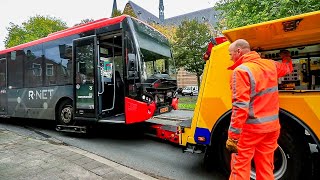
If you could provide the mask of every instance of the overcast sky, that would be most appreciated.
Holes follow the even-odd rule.
[[[27,21],[30,17],[37,15],[47,15],[58,18],[65,22],[70,27],[84,19],[92,19],[96,20],[101,18],[110,17],[112,12],[113,0],[54,0],[50,1],[42,0],[1,0],[0,11],[0,50],[4,48],[4,39],[7,35],[6,27],[8,27],[10,22],[19,25],[23,22]],[[203,9],[212,7],[217,0],[164,0],[164,12],[165,18],[171,17]],[[133,2],[152,13],[158,17],[159,12],[158,8],[159,4],[159,0],[132,0]],[[118,9],[122,11],[128,0],[117,0]]]

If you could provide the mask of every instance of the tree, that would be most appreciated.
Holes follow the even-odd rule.
[[[123,14],[126,14],[135,18],[137,18],[137,16],[132,8],[129,3],[127,3],[123,11]]]
[[[219,19],[222,25],[227,28],[234,28],[243,26],[281,18],[300,14],[318,10],[320,9],[320,5],[319,0],[249,0],[245,1],[241,0],[219,0],[216,4],[214,8],[216,10],[221,10],[221,15]]]
[[[173,47],[173,53],[177,67],[183,67],[186,71],[191,72],[196,74],[197,78],[198,86],[200,85],[200,76],[202,75],[205,63],[202,58],[203,54],[206,50],[208,41],[211,37],[211,33],[208,26],[195,20],[186,20],[188,21],[183,21],[176,31],[176,41]]]
[[[8,36],[5,39],[4,44],[5,42],[5,47],[7,48],[28,42],[41,38],[45,37],[49,34],[67,28],[66,23],[60,20],[53,17],[36,15],[38,16],[31,17],[28,21],[24,22],[20,26],[15,24],[11,22],[10,23],[9,27],[7,27],[8,32]]]
[[[169,42],[172,44],[174,44],[176,40],[176,33],[177,27],[173,26],[164,26],[159,24],[151,23],[150,25],[156,29],[168,38]]]
[[[119,10],[114,10],[111,16],[112,17],[116,17],[122,15],[121,11]]]
[[[166,36],[169,41],[171,47],[173,47],[174,44],[176,40],[176,31],[177,27],[173,26],[166,26],[154,23],[149,24],[156,29],[161,33]],[[170,67],[175,67],[172,69],[170,69],[170,72],[174,74],[176,74],[179,69],[175,64],[174,60],[175,59],[171,58],[169,60]]]

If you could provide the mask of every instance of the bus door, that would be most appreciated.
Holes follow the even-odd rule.
[[[0,58],[0,116],[4,116],[7,115],[7,91],[6,87],[7,81],[7,73],[6,58]]]
[[[73,48],[74,64],[73,62],[75,76],[74,87],[74,117],[76,120],[95,119],[97,118],[97,109],[98,91],[97,89],[98,81],[96,78],[97,61],[96,50],[97,49],[96,36],[90,36],[84,38],[73,40]]]
[[[101,82],[98,86],[99,88],[98,92],[99,104],[99,114],[102,119],[101,121],[111,122],[118,123],[124,123],[124,88],[123,69],[122,46],[122,37],[121,33],[112,33],[99,37],[98,47],[99,71],[100,76]]]

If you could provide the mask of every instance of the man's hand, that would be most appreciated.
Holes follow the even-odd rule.
[[[291,55],[289,51],[287,50],[281,50],[280,53],[280,58],[281,56],[282,60],[286,60],[290,61],[291,59]]]
[[[233,153],[237,153],[238,152],[237,147],[238,140],[233,139],[229,138],[228,139],[226,142],[226,148],[227,148],[229,152]]]

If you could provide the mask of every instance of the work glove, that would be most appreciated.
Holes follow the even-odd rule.
[[[230,153],[237,153],[238,152],[237,147],[238,140],[233,139],[229,138],[228,138],[226,142],[226,147]]]

